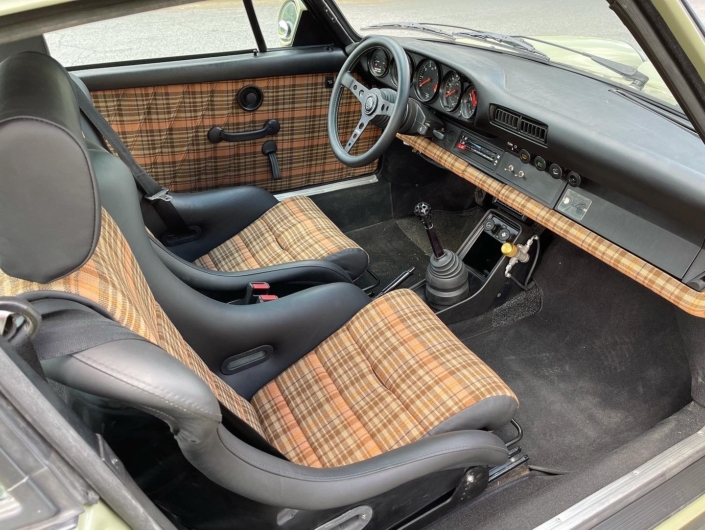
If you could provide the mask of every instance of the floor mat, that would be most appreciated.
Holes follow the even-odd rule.
[[[485,213],[480,207],[468,210],[454,212],[448,211],[432,211],[432,217],[433,223],[444,247],[450,250],[457,251],[460,246],[480,220]],[[399,219],[398,223],[403,233],[430,256],[432,250],[425,230],[419,219],[413,216]]]
[[[655,294],[562,239],[557,238],[548,249],[535,275],[543,296],[543,307],[539,313],[514,323],[472,336],[466,333],[464,342],[502,377],[516,393],[521,403],[517,418],[526,432],[521,446],[531,459],[530,464],[571,471],[636,437],[690,402],[690,372],[676,321],[676,308]]]
[[[369,253],[370,259],[370,268],[380,279],[380,286],[374,291],[377,292],[397,277],[405,270],[416,266],[415,274],[403,285],[407,287],[415,283],[424,277],[429,258],[422,249],[409,239],[393,219],[364,228],[352,231],[346,234]],[[363,283],[362,287],[371,283],[368,275],[364,275],[359,281]]]

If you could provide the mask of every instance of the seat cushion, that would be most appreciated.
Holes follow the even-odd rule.
[[[377,299],[364,308],[337,332],[259,391],[251,401],[259,417],[265,437],[293,462],[314,467],[332,467],[354,463],[415,441],[447,422],[457,429],[499,428],[511,420],[518,405],[515,394],[488,366],[459,341],[418,296],[408,290],[398,290]]]
[[[328,260],[340,265],[354,280],[363,274],[368,265],[369,258],[365,251],[343,233],[315,204],[308,196],[295,196],[279,202],[246,228],[193,263],[212,270],[233,272],[260,268],[298,261],[311,260]]]

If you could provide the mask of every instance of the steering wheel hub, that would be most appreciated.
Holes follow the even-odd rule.
[[[364,108],[365,113],[369,115],[374,113],[377,107],[378,103],[378,97],[374,94],[369,94],[365,101]]]

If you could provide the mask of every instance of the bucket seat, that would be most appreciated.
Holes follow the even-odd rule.
[[[23,52],[0,63],[0,296],[20,296],[35,303],[62,302],[62,317],[45,319],[54,326],[39,332],[35,346],[48,345],[49,358],[42,363],[47,376],[72,388],[124,403],[158,417],[169,425],[184,456],[209,479],[238,494],[264,504],[307,510],[323,510],[357,503],[440,470],[501,465],[509,457],[504,443],[490,432],[510,422],[518,406],[515,394],[493,371],[456,338],[412,291],[398,290],[372,301],[354,285],[342,283],[314,287],[272,302],[247,306],[224,305],[190,288],[173,275],[155,253],[140,217],[138,192],[129,171],[119,159],[100,148],[88,147],[82,135],[78,107],[68,74],[52,57]],[[245,359],[254,351],[260,356],[242,371],[227,375],[228,358]],[[107,328],[109,338],[100,342],[92,338]],[[81,333],[56,333],[70,325]],[[222,415],[233,417],[226,428]],[[67,351],[59,352],[62,335]]]
[[[251,185],[192,193],[170,193],[171,203],[185,224],[198,230],[195,239],[162,245],[168,232],[164,216],[159,214],[158,201],[141,200],[142,212],[158,254],[171,270],[192,286],[204,290],[243,291],[249,282],[264,281],[274,285],[282,283],[315,285],[340,281],[355,282],[366,270],[370,261],[367,252],[345,235],[308,196],[295,196],[279,201],[268,191]],[[106,147],[110,144],[123,143],[92,104],[89,90],[79,77],[71,75],[83,108],[81,124],[88,145]],[[158,185],[140,168],[143,174],[158,190]],[[125,147],[132,165],[138,166]]]

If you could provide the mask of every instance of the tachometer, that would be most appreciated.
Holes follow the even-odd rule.
[[[475,114],[478,102],[476,90],[474,86],[469,86],[465,91],[462,98],[461,103],[461,107],[460,111],[463,118],[467,119],[471,119]]]
[[[374,76],[379,78],[384,76],[387,72],[389,67],[389,57],[386,51],[382,48],[378,48],[373,51],[369,57],[369,61],[368,65],[370,71]]]
[[[417,95],[420,101],[427,102],[434,98],[439,89],[439,70],[438,65],[432,60],[426,59],[420,63],[416,74],[415,87]]]
[[[446,110],[451,112],[456,110],[460,101],[462,90],[461,79],[458,73],[454,71],[449,71],[444,77],[440,90],[441,91],[440,100],[442,107]]]

